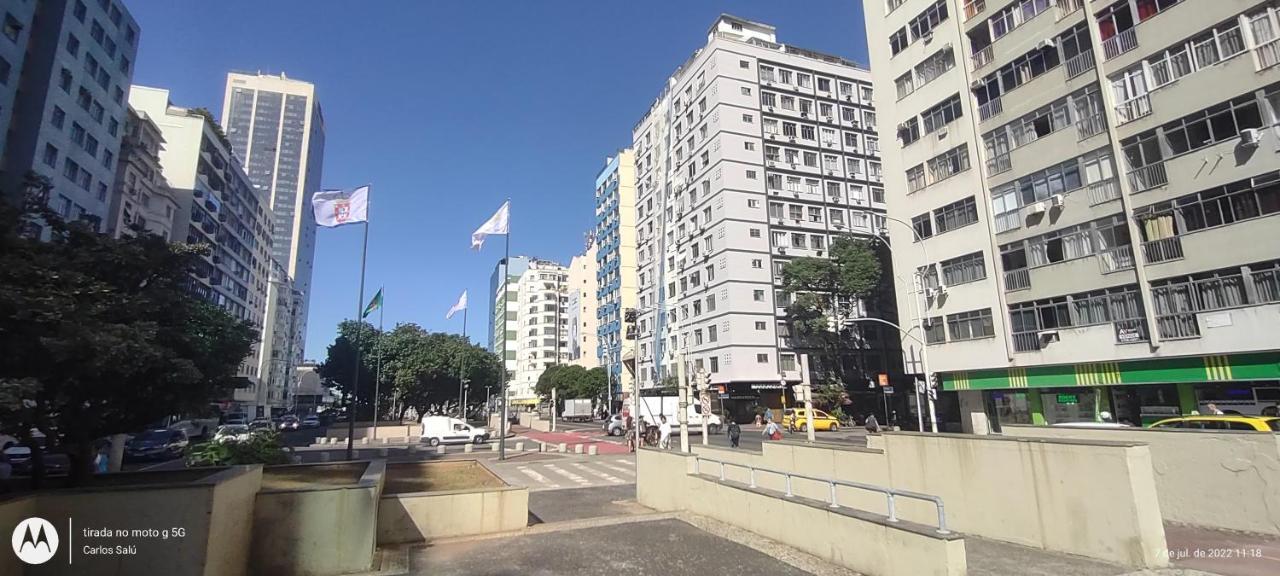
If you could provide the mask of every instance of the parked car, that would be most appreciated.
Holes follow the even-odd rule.
[[[130,460],[169,459],[180,457],[189,443],[187,435],[180,430],[164,429],[158,429],[144,432],[135,436],[126,442],[124,453],[125,459]]]
[[[276,424],[267,418],[259,418],[247,423],[251,433],[252,432],[256,432],[260,430],[273,430],[276,428]]]
[[[483,427],[474,427],[459,419],[446,416],[425,416],[422,420],[422,430],[421,437],[422,441],[434,446],[444,443],[472,443],[479,444],[489,440],[489,432]]]
[[[250,432],[248,425],[240,424],[227,424],[219,427],[215,433],[212,440],[219,443],[230,441],[240,441],[248,439]]]
[[[795,409],[786,409],[784,412],[781,425],[791,431],[797,431],[806,429],[809,416],[805,408],[797,408]],[[812,418],[814,430],[838,431],[839,427],[839,421],[824,411],[814,409]]]
[[[249,422],[248,415],[243,413],[231,413],[226,415],[223,421],[224,424],[243,424],[247,425]]]
[[[625,418],[619,413],[611,415],[608,419],[605,420],[602,429],[610,436],[621,436],[625,434],[626,430],[626,425]]]
[[[311,429],[320,427],[321,421],[319,417],[315,415],[309,415],[302,419],[300,424],[301,428],[306,429]]]
[[[281,418],[278,424],[278,428],[282,431],[293,430],[297,430],[300,428],[301,424],[300,420],[294,415],[286,415]]]
[[[1266,431],[1271,432],[1280,431],[1280,417],[1265,417],[1222,415],[1199,415],[1197,416],[1186,416],[1161,420],[1152,424],[1150,428],[1167,428],[1213,430]]]
[[[210,436],[210,432],[216,431],[218,424],[217,418],[191,418],[177,421],[167,427],[172,430],[180,430],[186,434],[189,438],[197,438],[208,439]]]

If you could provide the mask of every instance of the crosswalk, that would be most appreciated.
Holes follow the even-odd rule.
[[[601,458],[578,461],[537,462],[514,466],[514,473],[503,474],[509,483],[527,487],[530,491],[629,484],[635,482],[634,462],[627,459],[616,459]]]

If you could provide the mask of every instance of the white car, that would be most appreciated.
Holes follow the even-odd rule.
[[[222,443],[230,441],[242,441],[247,440],[250,436],[249,426],[242,424],[227,424],[219,427],[215,433],[212,440],[218,443]]]
[[[177,421],[167,427],[171,430],[179,430],[183,432],[190,438],[198,438],[207,439],[210,437],[210,433],[216,431],[218,427],[218,418],[193,418]]]
[[[485,427],[474,427],[459,419],[446,416],[423,416],[421,440],[434,447],[443,443],[472,443],[479,444],[489,440],[489,433]]]

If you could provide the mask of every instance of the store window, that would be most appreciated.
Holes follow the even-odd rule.
[[[1031,414],[1028,397],[1028,393],[1018,392],[995,391],[991,393],[997,417],[1001,425],[1016,424],[1033,424]]]
[[[1069,422],[1095,422],[1099,411],[1096,392],[1091,389],[1078,389],[1071,388],[1045,391],[1040,394],[1046,423],[1050,425]]]

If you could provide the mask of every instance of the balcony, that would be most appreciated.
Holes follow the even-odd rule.
[[[1129,180],[1132,188],[1135,193],[1144,191],[1163,186],[1168,184],[1168,177],[1164,162],[1158,162],[1132,171],[1128,173]]]
[[[1013,211],[996,215],[995,222],[996,232],[999,233],[1015,229],[1020,228],[1022,223],[1020,211]]]
[[[991,63],[994,59],[993,45],[989,45],[984,48],[974,53],[972,57],[973,70],[976,71]]]
[[[1121,125],[1128,123],[1151,114],[1152,110],[1150,98],[1149,94],[1144,94],[1117,105],[1116,110],[1118,121]]]
[[[968,0],[964,5],[963,9],[964,13],[964,21],[967,22],[975,16],[985,10],[985,0]]]
[[[1024,268],[1022,269],[1007,271],[1004,274],[1004,288],[1005,292],[1011,292],[1029,289],[1031,285],[1030,278],[1029,269]]]
[[[1103,42],[1104,60],[1111,60],[1136,48],[1138,44],[1136,33],[1136,28],[1132,27]]]
[[[1254,48],[1254,52],[1257,58],[1259,65],[1259,71],[1267,69],[1280,63],[1280,36]]]
[[[1135,264],[1133,251],[1131,245],[1125,245],[1105,250],[1097,254],[1101,272],[1107,274],[1134,268]]]
[[[1085,0],[1058,0],[1057,9],[1056,21],[1060,21],[1083,7]]]
[[[1094,69],[1095,63],[1092,50],[1088,50],[1073,57],[1065,62],[1066,77],[1068,81],[1079,76],[1090,70]]]
[[[1013,333],[1012,336],[1015,352],[1026,352],[1041,350],[1041,339],[1039,333],[1035,332],[1026,332],[1022,333]]]
[[[1095,206],[1121,197],[1121,193],[1120,187],[1116,179],[1112,178],[1106,180],[1095,182],[1088,185],[1088,192],[1090,199],[1090,205]]]
[[[1195,312],[1180,313],[1157,316],[1156,321],[1161,338],[1168,340],[1197,338],[1201,335]]]
[[[980,122],[984,122],[989,119],[998,115],[1003,112],[1003,106],[1000,98],[995,98],[980,106],[979,107],[979,114]]]
[[[1098,113],[1091,116],[1085,117],[1076,122],[1076,126],[1078,134],[1078,140],[1083,141],[1104,131],[1106,127],[1104,114]]]
[[[1176,236],[1166,238],[1147,242],[1143,244],[1144,259],[1147,264],[1152,264],[1181,259],[1185,256],[1180,238]]]
[[[989,172],[989,175],[996,175],[1011,170],[1011,165],[1010,154],[1007,152],[990,158],[987,163],[987,168]]]

